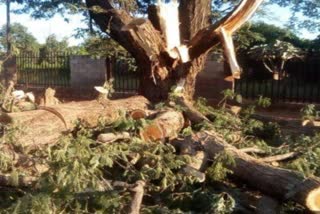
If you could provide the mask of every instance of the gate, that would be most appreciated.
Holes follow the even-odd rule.
[[[45,53],[39,52],[35,53],[30,52],[26,53],[22,53],[16,57],[17,63],[17,80],[19,84],[30,86],[50,87],[55,87],[59,86],[62,87],[66,87],[70,85],[70,55],[67,53],[57,52],[53,52]]]

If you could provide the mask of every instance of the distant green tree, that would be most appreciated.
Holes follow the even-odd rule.
[[[92,56],[104,57],[105,56],[111,56],[117,53],[127,54],[127,51],[113,40],[110,38],[97,35],[92,35],[94,36],[89,36],[84,42],[82,45],[85,54],[88,54]]]
[[[262,22],[254,23],[245,25],[235,36],[236,47],[241,51],[237,51],[244,54],[248,51],[247,50],[257,45],[268,44],[274,44],[278,40],[290,43],[296,47],[303,49],[307,49],[311,48],[313,43],[311,40],[303,39],[299,37],[293,32],[291,30]]]
[[[295,59],[302,58],[304,55],[303,51],[299,48],[296,47],[290,43],[278,40],[275,41],[275,42],[267,44],[259,45],[252,47],[248,53],[251,58],[255,60],[261,60],[266,69],[272,73],[275,80],[283,79],[286,75],[285,65],[289,60]]]
[[[39,63],[47,62],[48,63],[54,63],[50,57],[50,56],[55,55],[66,52],[70,51],[67,38],[64,38],[60,41],[58,40],[56,35],[52,34],[46,38],[45,44],[41,45],[39,52],[40,52],[40,58],[38,62]]]
[[[21,52],[31,52],[38,51],[40,46],[40,45],[35,37],[30,33],[26,27],[19,23],[13,23],[11,26],[11,34],[10,38],[11,44],[11,48],[13,53],[17,54]],[[6,32],[7,27],[4,25],[0,30],[0,50],[2,50],[3,51],[7,49]]]
[[[68,47],[69,47],[68,43],[68,39],[67,38],[63,38],[60,42],[58,39],[56,35],[54,34],[52,34],[47,37],[45,42],[40,49],[41,51],[50,52],[61,52],[68,51]]]

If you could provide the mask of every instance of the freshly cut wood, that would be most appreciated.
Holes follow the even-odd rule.
[[[234,158],[236,164],[227,166],[232,171],[234,176],[241,180],[250,186],[266,194],[282,200],[291,200],[302,205],[312,212],[320,212],[320,179],[316,177],[310,177],[306,178],[302,174],[292,170],[285,169],[274,167],[259,160],[241,151],[225,142],[225,140],[216,133],[212,131],[210,132],[201,132],[197,134],[197,140],[202,144],[204,151],[208,153],[208,158],[213,159],[218,154],[226,152]]]
[[[39,146],[45,144],[55,143],[62,134],[66,133],[64,125],[57,116],[47,111],[39,110],[30,111],[6,114],[0,114],[0,122],[4,124],[10,124],[16,127],[20,127],[21,130],[15,132],[15,138],[17,142],[24,146]],[[98,119],[104,119],[111,123],[118,118],[120,110],[129,111],[136,109],[148,109],[149,101],[145,98],[141,96],[136,96],[130,98],[104,102],[96,100],[92,101],[74,102],[52,106],[52,108],[59,112],[64,118],[70,130],[71,130],[76,126],[75,122],[78,120],[81,121],[89,127],[95,127],[98,123]]]
[[[39,105],[44,106],[49,106],[56,105],[60,103],[62,103],[58,100],[59,99],[55,97],[56,91],[50,87],[46,89],[44,94],[42,98],[40,98],[39,103]]]
[[[166,110],[168,111],[160,112],[150,125],[146,126],[145,128],[141,130],[140,135],[145,141],[164,141],[166,138],[173,139],[177,137],[177,135],[183,127],[184,125],[184,119],[182,113],[176,111],[170,110]]]
[[[97,139],[99,142],[106,143],[111,143],[118,140],[123,139],[130,139],[130,134],[127,132],[122,132],[118,133],[110,133],[100,134]]]
[[[129,113],[130,117],[131,117],[135,120],[137,120],[142,119],[147,117],[147,115],[146,111],[145,111],[141,109],[136,109],[134,110]]]

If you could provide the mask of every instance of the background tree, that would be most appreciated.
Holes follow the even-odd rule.
[[[50,34],[46,39],[44,44],[42,45],[41,50],[48,53],[51,52],[63,52],[68,50],[68,39],[66,38],[62,38],[61,41],[58,40],[56,35],[54,34]]]
[[[11,42],[13,53],[28,52],[38,51],[40,46],[40,45],[34,36],[30,33],[26,27],[18,23],[13,23],[11,26]],[[6,32],[6,26],[3,26],[0,30],[0,49],[5,50],[7,49]]]
[[[249,52],[249,56],[253,59],[257,60],[261,60],[266,69],[272,73],[275,80],[279,80],[285,77],[286,76],[285,65],[287,61],[294,59],[302,58],[303,57],[303,53],[301,50],[290,43],[281,41],[277,39],[274,43],[259,45],[252,47]]]

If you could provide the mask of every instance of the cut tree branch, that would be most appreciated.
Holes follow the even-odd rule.
[[[317,203],[320,199],[320,181],[318,177],[305,177],[300,173],[291,170],[274,167],[242,152],[234,147],[225,142],[223,138],[213,131],[208,132],[201,132],[197,134],[197,140],[201,142],[205,152],[207,152],[210,159],[214,159],[214,157],[222,152],[226,152],[235,159],[235,165],[227,165],[226,167],[232,171],[232,175],[241,180],[250,186],[258,190],[267,195],[269,195],[284,201],[291,200],[305,207],[309,210],[315,212],[320,211],[320,205]]]
[[[282,154],[268,157],[262,158],[259,159],[262,161],[268,163],[282,161],[290,159],[296,157],[298,154],[295,152],[289,152],[291,153]]]

